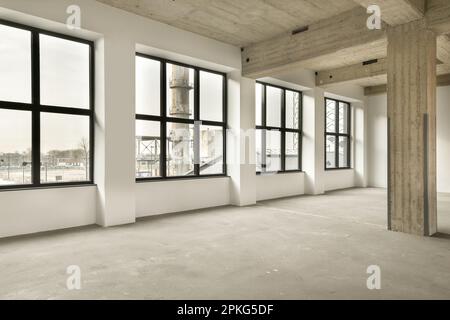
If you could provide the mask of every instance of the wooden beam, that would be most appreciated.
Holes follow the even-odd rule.
[[[387,93],[387,86],[388,85],[384,84],[382,85],[366,87],[364,88],[364,92],[365,96],[371,96],[376,95],[383,94]],[[446,74],[438,76],[437,77],[437,86],[439,87],[450,86],[450,74]]]
[[[425,0],[353,0],[366,8],[372,5],[378,5],[381,10],[381,16],[382,20],[389,24],[393,26],[402,24],[406,23],[423,18],[425,13]]]
[[[294,67],[307,67],[314,62],[335,59],[347,59],[352,58],[356,62],[365,60],[375,45],[386,46],[386,37],[385,30],[368,30],[367,25],[368,14],[364,8],[356,8],[352,10],[309,26],[307,31],[297,34],[290,33],[244,48],[242,53],[243,71],[244,76],[254,78],[268,76],[274,73],[284,71]]]
[[[378,54],[382,51],[386,52],[387,43],[386,30],[387,24],[383,22],[382,30],[369,30],[366,24],[369,17],[365,9],[361,7],[346,12],[331,18],[323,20],[317,23],[310,25],[307,31],[297,34],[283,34],[275,38],[251,45],[243,49],[242,58],[243,76],[254,78],[269,76],[296,67],[320,69],[315,67],[334,61],[336,66],[350,65],[373,58],[380,58],[384,56]],[[426,15],[427,26],[439,35],[450,33],[450,0],[428,0]]]

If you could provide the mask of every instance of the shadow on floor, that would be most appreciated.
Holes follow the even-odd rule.
[[[438,232],[437,234],[432,237],[436,238],[450,240],[450,234]]]

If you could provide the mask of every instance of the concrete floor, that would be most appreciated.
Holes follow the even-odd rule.
[[[0,299],[237,299],[363,299],[424,298],[450,299],[450,195],[440,195],[439,215],[442,234],[435,238],[423,238],[386,231],[386,198],[384,189],[352,189],[315,197],[308,196],[263,202],[256,206],[245,208],[219,208],[145,219],[136,224],[108,229],[93,227],[4,240],[0,241]],[[70,265],[80,265],[82,273],[82,288],[79,292],[66,290],[66,268]],[[366,270],[369,265],[380,265],[382,273],[382,290],[370,292],[366,286]]]

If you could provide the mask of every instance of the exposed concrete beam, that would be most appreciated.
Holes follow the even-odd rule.
[[[378,5],[381,10],[381,16],[382,20],[389,24],[393,26],[402,24],[406,23],[423,18],[425,13],[425,0],[353,0],[366,8],[372,5]]]
[[[428,26],[432,28],[438,35],[443,34],[450,33],[450,0],[428,0],[427,5],[426,18]]]
[[[283,34],[278,37],[249,46],[243,49],[242,58],[244,76],[254,78],[268,76],[296,67],[309,68],[331,60],[336,61],[336,65],[343,61],[347,62],[341,65],[351,65],[369,59],[370,54],[375,50],[382,51],[387,45],[386,28],[387,24],[383,23],[382,30],[369,30],[366,26],[368,15],[364,8],[356,8],[347,12],[311,25],[307,31],[297,34]],[[428,0],[427,10],[425,15],[428,27],[439,35],[450,33],[450,0]]]
[[[442,35],[438,37],[437,42],[437,58],[445,64],[450,65],[450,37],[447,35]]]
[[[387,92],[387,85],[383,85],[367,87],[364,88],[364,92],[365,96],[371,96],[375,95],[384,94]],[[446,86],[450,86],[450,74],[447,74],[443,75],[437,76],[437,86],[440,87]]]
[[[242,55],[244,76],[255,78],[268,76],[274,73],[284,71],[294,67],[308,67],[311,63],[316,62],[320,59],[324,61],[331,59],[345,59],[350,56],[354,56],[355,61],[362,61],[372,49],[374,45],[386,45],[386,37],[385,30],[368,30],[367,25],[368,14],[364,8],[357,8],[342,14],[311,25],[307,31],[297,34],[284,34],[278,37],[244,48]]]
[[[370,64],[362,63],[346,67],[323,71],[318,72],[316,78],[316,86],[324,86],[343,82],[372,77],[380,75],[387,75],[387,67],[386,58],[370,61]]]
[[[344,82],[360,80],[380,76],[387,76],[387,59],[385,58],[368,61],[356,64],[351,66],[322,71],[318,72],[316,78],[316,86],[320,86],[322,87],[335,84]],[[439,74],[445,73],[447,68],[441,65],[443,64],[441,60],[437,58],[437,70]]]

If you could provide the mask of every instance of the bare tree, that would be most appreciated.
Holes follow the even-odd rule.
[[[79,148],[81,149],[83,153],[83,157],[85,165],[86,176],[86,180],[89,180],[89,141],[84,136],[79,143]]]

